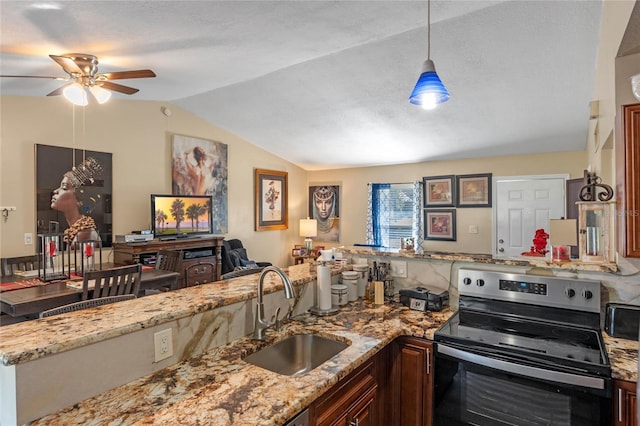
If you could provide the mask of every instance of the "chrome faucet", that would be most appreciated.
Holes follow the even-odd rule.
[[[274,266],[269,266],[264,268],[260,274],[258,281],[257,298],[257,303],[253,339],[256,340],[264,340],[264,333],[266,329],[274,325],[275,324],[266,320],[264,316],[263,291],[263,282],[266,275],[270,272],[276,273],[282,279],[286,299],[294,299],[295,293],[291,280],[281,269]],[[279,309],[276,312],[276,316],[278,315]],[[278,320],[276,317],[276,323]]]

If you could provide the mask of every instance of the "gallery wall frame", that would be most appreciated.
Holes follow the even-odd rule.
[[[262,169],[254,169],[255,207],[255,231],[279,230],[288,229],[288,173],[286,172]]]
[[[423,192],[424,190],[423,205],[424,208],[442,207],[451,207],[455,206],[456,199],[455,182],[455,175],[443,175],[441,176],[435,176],[423,177]]]
[[[460,208],[475,207],[492,207],[492,173],[485,173],[483,174],[478,174],[460,175],[456,176],[456,185],[457,201],[456,206]]]
[[[432,210],[424,209],[424,239],[427,240],[452,241],[456,241],[456,209],[442,209]]]

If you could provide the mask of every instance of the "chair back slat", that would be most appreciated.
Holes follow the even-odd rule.
[[[14,275],[15,271],[29,271],[36,270],[38,266],[38,255],[31,255],[27,256],[24,256],[8,258],[2,258],[2,265],[1,276],[9,276]]]
[[[179,272],[179,270],[181,259],[181,255],[180,251],[168,250],[159,250],[156,257],[156,262],[155,269],[175,272]]]
[[[95,299],[85,300],[54,308],[40,313],[39,317],[43,318],[64,313],[76,311],[80,310],[104,305],[132,299],[136,298],[136,295],[131,294],[117,296],[105,297]]]
[[[137,295],[139,291],[140,285],[142,266],[140,263],[135,265],[127,266],[95,271],[86,271],[83,277],[83,289],[82,300],[94,299],[98,298],[130,294]]]

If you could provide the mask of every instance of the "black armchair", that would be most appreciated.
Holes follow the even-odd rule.
[[[229,240],[224,240],[222,247],[222,279],[227,279],[259,272],[266,266],[271,266],[272,264],[268,262],[256,262],[248,258],[247,252],[242,243],[239,239],[231,239]]]

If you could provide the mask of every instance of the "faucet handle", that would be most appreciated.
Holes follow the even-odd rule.
[[[280,331],[282,324],[283,321],[279,318],[279,316],[281,309],[280,307],[277,307],[275,313],[274,329],[277,331]]]

